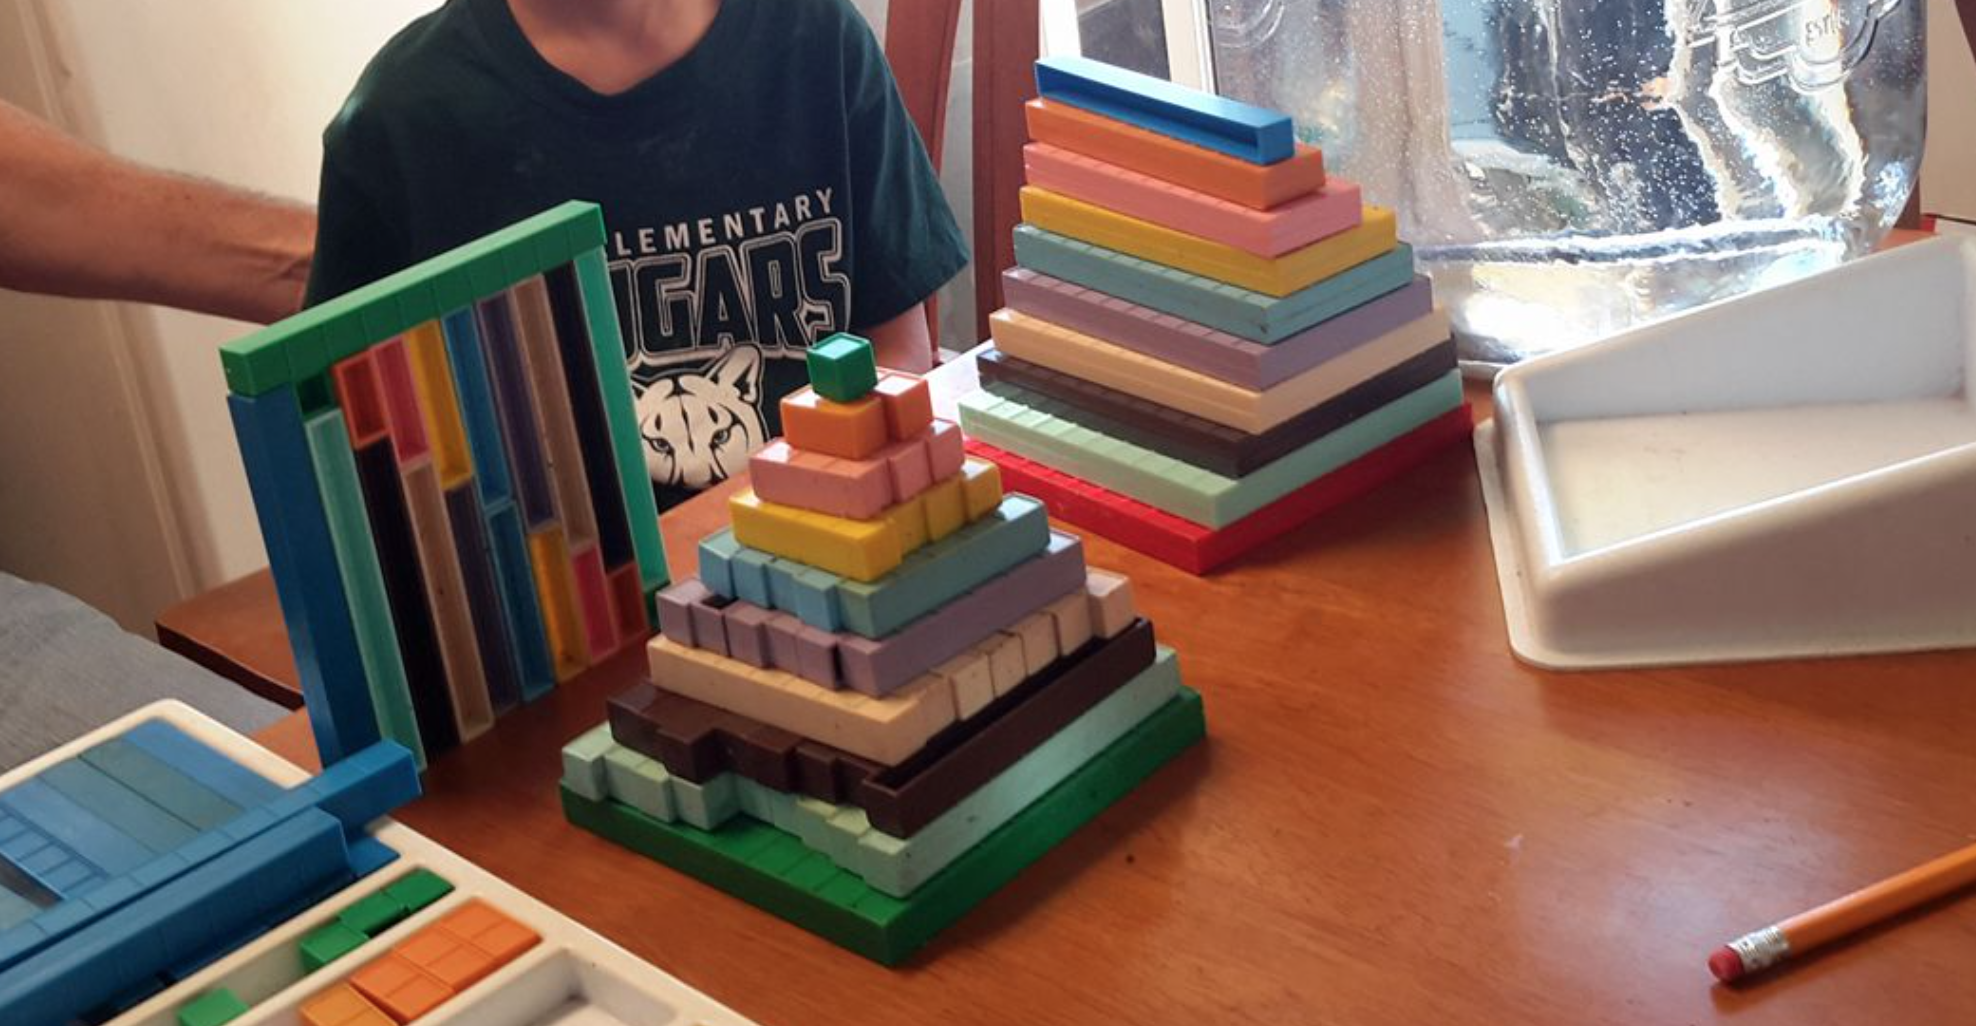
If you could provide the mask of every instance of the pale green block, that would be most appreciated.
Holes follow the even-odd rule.
[[[832,831],[832,818],[840,809],[839,805],[804,795],[794,802],[793,832],[808,847],[836,859],[836,855],[831,851]]]
[[[575,792],[593,801],[602,801],[610,796],[605,760],[606,755],[616,745],[607,723],[601,724],[568,743],[562,750],[563,772],[562,783]]]
[[[737,795],[741,813],[764,823],[773,822],[773,796],[781,793],[747,780],[747,783],[740,786]]]
[[[604,760],[608,790],[611,797],[662,821],[671,822],[676,819],[671,787],[673,778],[659,762],[633,750],[614,744],[606,753]]]
[[[826,840],[826,852],[833,861],[841,866],[851,860],[861,838],[873,829],[864,809],[848,806],[838,806],[828,821],[829,831]]]
[[[638,428],[634,401],[624,360],[622,336],[603,252],[600,248],[588,248],[575,258],[575,267],[584,302],[612,447],[643,587],[648,592],[666,585],[670,580],[649,473],[645,465],[643,441]]]
[[[364,669],[372,706],[382,735],[408,748],[422,771],[426,760],[386,591],[343,413],[333,408],[311,417],[304,424],[312,463],[322,494],[334,555],[354,625],[360,661]]]
[[[703,830],[716,831],[729,819],[740,812],[735,773],[722,773],[702,784],[697,784],[676,776],[672,778],[673,805],[679,818]]]
[[[986,392],[976,392],[960,398],[960,416],[964,431],[986,443],[1074,475],[1206,527],[1222,528],[1454,409],[1464,400],[1458,370],[1451,373],[1238,479],[1213,474],[1166,455],[1118,440]]]

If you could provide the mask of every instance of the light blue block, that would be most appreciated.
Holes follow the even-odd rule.
[[[549,651],[546,628],[533,580],[526,539],[519,512],[512,502],[505,502],[484,511],[487,526],[489,547],[504,615],[518,660],[523,698],[531,701],[553,690],[556,683],[553,663]]]
[[[1050,542],[1047,515],[1042,503],[1022,494],[1005,495],[997,509],[945,538],[908,555],[897,569],[873,582],[842,581],[836,590],[845,629],[869,638],[883,638],[1044,551]]]
[[[797,604],[797,588],[796,575],[801,565],[786,559],[771,557],[766,564],[769,598],[767,603],[756,603],[767,608],[793,611]]]
[[[745,548],[738,552],[730,563],[735,597],[769,608],[773,608],[768,575],[769,555],[755,550]]]
[[[13,892],[4,888],[0,888],[0,934],[28,920],[40,911],[38,906]]]
[[[0,796],[0,808],[23,822],[42,840],[58,845],[108,875],[126,873],[149,861],[158,851],[88,810],[38,777],[23,782]]]
[[[1412,248],[1403,244],[1394,250],[1289,295],[1278,298],[1164,266],[1022,223],[1014,229],[1014,252],[1018,265],[1264,345],[1271,345],[1411,284],[1415,272]]]
[[[1258,164],[1273,164],[1292,157],[1296,148],[1292,120],[1283,113],[1180,86],[1165,80],[1079,56],[1050,56],[1037,61],[1034,69],[1040,96],[1076,106],[1164,135]]]
[[[241,813],[240,807],[140,748],[122,739],[112,739],[83,752],[80,758],[198,831],[211,830]]]
[[[212,749],[171,724],[161,720],[147,720],[123,735],[123,739],[148,752],[239,807],[249,809],[272,800],[282,794],[282,788],[273,782]]]
[[[798,564],[793,576],[794,590],[794,603],[788,609],[806,623],[826,631],[835,632],[842,629],[841,607],[838,598],[838,586],[848,581],[821,569]]]
[[[454,389],[461,413],[473,466],[473,474],[482,507],[491,507],[512,500],[512,486],[505,449],[502,441],[491,384],[473,310],[469,307],[448,315],[442,319],[443,336],[451,368]]]
[[[699,566],[699,576],[704,586],[714,593],[729,598],[737,597],[734,588],[734,580],[731,568],[731,560],[739,552],[740,546],[729,529],[723,529],[705,537],[698,546]]]
[[[968,434],[998,448],[1051,466],[1198,524],[1219,529],[1235,521],[1460,406],[1463,398],[1459,371],[1447,375],[1237,480],[1213,474],[1161,453],[1135,446],[982,391],[960,399],[961,422]]]

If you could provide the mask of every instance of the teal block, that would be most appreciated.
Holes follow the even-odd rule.
[[[1193,522],[1219,529],[1462,405],[1463,397],[1459,372],[1455,371],[1241,478],[1226,478],[1160,453],[1126,443],[982,391],[960,399],[961,423],[968,434],[989,444],[1058,469]]]
[[[1050,542],[1047,514],[1043,504],[1025,495],[1006,494],[997,509],[948,536],[908,555],[897,569],[873,582],[840,581],[835,590],[845,629],[869,638],[884,637],[1043,552]]]
[[[1014,254],[1020,266],[1268,346],[1410,284],[1415,273],[1412,249],[1406,245],[1284,297],[1275,297],[1161,265],[1022,223],[1014,229]]]
[[[768,603],[757,603],[767,608],[793,610],[797,602],[797,588],[796,575],[801,565],[789,560],[780,558],[770,558],[766,567],[768,583],[769,599]]]
[[[327,519],[329,533],[339,571],[376,722],[383,735],[407,747],[422,770],[425,764],[425,752],[413,709],[409,682],[399,649],[397,629],[393,619],[344,416],[340,410],[330,410],[305,420],[304,428]]]
[[[741,811],[734,774],[718,774],[708,781],[697,784],[675,776],[671,781],[673,806],[680,819],[703,830],[715,830]]]
[[[877,367],[872,343],[860,337],[840,332],[813,344],[808,351],[806,362],[812,389],[824,398],[841,403],[853,402],[866,396],[877,384]]]
[[[72,759],[57,764],[38,775],[39,779],[90,813],[156,852],[167,852],[192,840],[199,832],[94,767],[78,759]]]
[[[487,538],[509,637],[515,646],[524,700],[533,701],[554,689],[556,682],[543,615],[534,582],[525,534],[518,509],[512,501],[504,501],[483,511],[487,526]]]
[[[140,748],[120,738],[102,743],[82,753],[80,758],[176,818],[201,831],[218,827],[240,813],[240,807]]]
[[[601,724],[570,742],[562,749],[563,785],[592,800],[603,800],[609,793],[605,756],[615,744],[607,724]]]
[[[742,548],[729,564],[733,580],[734,596],[766,608],[773,608],[768,572],[768,564],[773,557],[757,550]]]
[[[698,547],[699,576],[704,586],[714,593],[729,598],[737,597],[734,587],[731,561],[741,548],[729,529],[724,528],[709,535],[701,541]]]
[[[658,819],[669,822],[677,818],[672,797],[673,777],[658,761],[613,743],[604,758],[606,781],[611,797]]]
[[[621,331],[602,249],[605,231],[601,214],[593,204],[585,217],[569,219],[565,224],[566,244],[578,246],[574,262],[587,316],[602,400],[612,440],[612,458],[622,485],[627,520],[644,590],[650,592],[668,584],[670,579],[653,489],[644,459],[645,447],[639,431]]]

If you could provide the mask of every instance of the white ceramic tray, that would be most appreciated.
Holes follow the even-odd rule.
[[[397,851],[401,858],[110,1021],[115,1026],[176,1026],[178,1010],[193,999],[223,986],[253,1007],[229,1026],[298,1026],[300,1003],[333,986],[428,923],[476,896],[532,928],[543,942],[416,1022],[421,1026],[645,1026],[697,1023],[739,1026],[749,1021],[411,829],[384,818],[372,826],[371,835]],[[332,920],[336,912],[422,866],[454,884],[454,892],[320,970],[304,975],[296,950],[302,936]],[[308,780],[309,774],[179,702],[151,704],[0,777],[1,791],[150,719],[162,719],[244,766],[287,788]]]
[[[1976,645],[1976,409],[1969,382],[1976,360],[1976,241],[1939,239],[1907,246],[1793,284],[1699,309],[1586,348],[1538,359],[1505,371],[1495,383],[1496,419],[1477,430],[1476,447],[1512,647],[1526,661],[1553,668],[1586,668],[1904,651]]]

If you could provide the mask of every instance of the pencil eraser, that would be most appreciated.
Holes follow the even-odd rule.
[[[1708,966],[1713,975],[1722,982],[1731,982],[1745,973],[1745,967],[1739,955],[1727,945],[1715,950],[1708,959]]]

